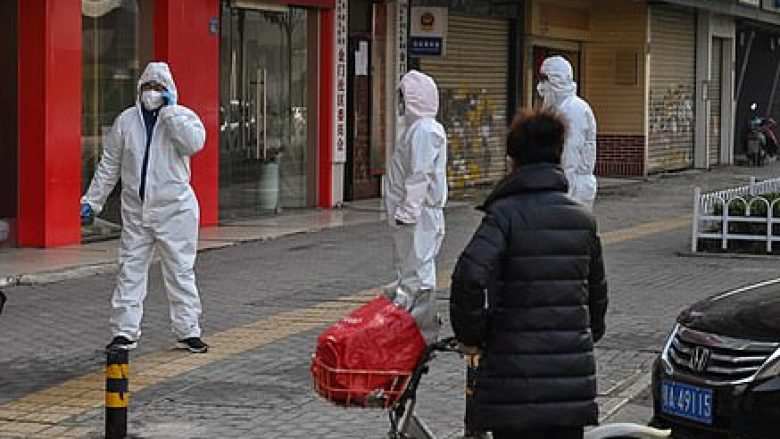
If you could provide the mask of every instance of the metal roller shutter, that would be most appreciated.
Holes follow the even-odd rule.
[[[448,176],[450,187],[455,189],[496,182],[506,174],[505,137],[507,123],[508,41],[509,28],[507,20],[476,18],[450,14],[448,27],[445,58],[421,58],[421,70],[435,78],[440,90],[440,119],[448,133],[449,141],[449,157]]]
[[[650,8],[650,81],[648,107],[649,136],[648,141],[648,171],[655,172],[692,167],[693,159],[695,120],[695,15],[693,11],[658,5]]]
[[[709,162],[710,166],[719,165],[721,162],[721,102],[722,82],[723,38],[713,38],[712,45],[711,70],[711,76],[708,94],[710,105],[708,136]]]

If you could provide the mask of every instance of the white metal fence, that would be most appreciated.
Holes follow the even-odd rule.
[[[780,198],[771,202],[759,195],[780,192],[780,178],[770,179],[759,182],[753,177],[748,185],[714,192],[704,193],[697,187],[694,191],[694,199],[691,250],[697,252],[699,239],[707,239],[720,240],[722,249],[728,249],[728,241],[751,241],[766,242],[766,252],[771,252],[774,242],[780,241],[780,235],[773,234],[774,224],[780,224]],[[766,224],[766,233],[761,235],[755,234],[738,234],[729,232],[729,225],[735,223]],[[729,215],[730,207],[741,203],[744,208],[744,215]],[[755,214],[760,205],[767,214],[760,216]]]

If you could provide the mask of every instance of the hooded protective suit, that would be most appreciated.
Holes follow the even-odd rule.
[[[434,260],[440,248],[445,232],[445,222],[443,210],[447,200],[447,138],[443,127],[435,119],[438,112],[439,100],[437,85],[429,76],[413,70],[404,75],[401,85],[403,121],[389,167],[385,195],[388,218],[394,233],[395,263],[398,279],[390,294],[395,302],[409,309],[415,317],[427,342],[435,342],[438,332],[438,322],[435,305],[436,271]]]
[[[155,249],[160,252],[165,289],[169,299],[172,330],[178,338],[200,337],[199,317],[201,313],[201,306],[193,269],[196,256],[199,218],[199,205],[190,184],[190,157],[203,148],[206,134],[204,126],[197,115],[189,109],[174,103],[164,106],[153,112],[142,112],[140,97],[134,106],[127,109],[118,116],[104,143],[103,154],[90,186],[82,201],[90,204],[96,214],[100,212],[107,198],[121,176],[122,183],[121,200],[122,229],[119,253],[120,268],[112,301],[111,328],[114,336],[123,336],[131,340],[139,339],[149,266]],[[151,81],[164,85],[175,101],[179,97],[167,63],[153,62],[148,65],[138,81],[139,97],[141,85]],[[147,130],[143,114],[157,113],[156,122]],[[148,143],[147,132],[152,132]]]
[[[541,69],[541,74],[546,75],[549,80],[538,83],[537,89],[544,101],[543,108],[555,111],[558,115],[562,116],[567,124],[567,130],[561,164],[563,168],[569,184],[569,190],[568,195],[580,203],[592,208],[597,193],[597,183],[594,173],[595,167],[597,143],[596,139],[597,131],[596,119],[588,103],[576,95],[577,91],[577,86],[573,79],[573,71],[569,62],[561,56],[554,56],[544,60]]]

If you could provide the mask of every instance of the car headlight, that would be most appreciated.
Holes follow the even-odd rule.
[[[770,355],[766,362],[758,372],[756,376],[756,380],[761,380],[776,377],[780,375],[780,349],[778,349],[771,355]]]

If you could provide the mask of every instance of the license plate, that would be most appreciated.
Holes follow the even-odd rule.
[[[712,390],[678,382],[672,381],[663,381],[661,389],[662,412],[672,415],[681,417],[705,424],[712,424],[713,416],[714,399]]]

